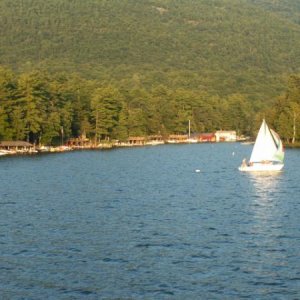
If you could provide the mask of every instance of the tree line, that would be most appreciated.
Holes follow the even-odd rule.
[[[187,89],[171,89],[161,84],[147,89],[134,77],[129,81],[114,81],[110,82],[84,79],[77,74],[55,73],[50,73],[38,70],[20,74],[2,66],[0,70],[0,140],[25,140],[33,143],[50,145],[60,143],[63,134],[64,140],[84,134],[89,138],[95,141],[116,139],[124,142],[130,136],[144,136],[158,134],[165,136],[172,133],[183,134],[188,133],[188,123],[190,119],[192,132],[212,132],[216,130],[236,130],[239,135],[254,136],[263,116],[272,125],[287,142],[297,141],[300,136],[299,120],[300,116],[300,76],[292,75],[286,93],[277,98],[270,107],[266,107],[263,102],[250,100],[238,93],[223,97],[216,95],[211,95],[204,91]]]

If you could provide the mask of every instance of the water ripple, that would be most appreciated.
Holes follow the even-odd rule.
[[[239,173],[237,167],[249,148],[236,144],[206,144],[120,149],[111,151],[75,152],[62,155],[9,158],[1,161],[0,178],[3,188],[0,194],[0,293],[3,299],[300,299],[300,266],[299,185],[300,169],[297,150],[287,151],[285,171],[275,176],[261,176]]]

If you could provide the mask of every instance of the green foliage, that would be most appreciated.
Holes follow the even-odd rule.
[[[87,81],[77,75],[55,74],[37,71],[19,74],[14,73],[7,69],[1,68],[0,77],[0,139],[28,140],[35,143],[50,144],[61,143],[69,138],[85,134],[96,141],[115,139],[124,141],[130,136],[142,136],[156,134],[166,135],[174,133],[187,134],[189,120],[191,124],[191,132],[210,132],[221,129],[228,130],[236,130],[238,134],[254,135],[262,118],[266,117],[268,122],[288,142],[295,142],[300,139],[300,76],[296,75],[291,76],[285,95],[278,97],[271,106],[263,106],[258,101],[255,105],[242,94],[233,94],[226,97],[213,96],[206,92],[198,92],[183,88],[172,90],[162,84],[155,86],[149,91],[134,83],[131,89],[95,81]]]
[[[243,96],[238,94],[235,94],[228,97],[226,111],[227,125],[227,129],[231,128],[232,130],[236,130],[238,134],[244,133],[242,134],[250,135],[253,129],[252,126],[252,122],[254,118],[254,113],[250,105]]]
[[[0,107],[0,140],[3,139],[10,139],[11,137],[9,130],[8,116],[4,108],[2,107]]]
[[[40,131],[41,117],[41,111],[43,114],[43,110],[41,108],[45,91],[44,84],[40,79],[40,74],[30,73],[28,74],[23,74],[19,77],[18,84],[18,90],[19,94],[17,103],[18,107],[22,109],[21,113],[25,124],[25,132],[27,136],[27,140],[29,141],[29,135],[38,133]]]
[[[280,136],[288,143],[294,143],[300,139],[300,75],[292,75],[289,79],[287,90],[285,95],[277,98],[274,106],[266,110],[266,114],[272,123],[274,128],[276,128]]]
[[[113,128],[112,134],[112,138],[115,138],[123,142],[125,142],[127,139],[129,135],[128,128],[128,109],[125,102],[122,103],[122,108],[119,115],[119,121],[117,125]]]
[[[24,117],[24,110],[22,106],[15,106],[12,111],[10,115],[10,127],[11,125],[10,131],[12,132],[12,136],[8,137],[3,137],[3,141],[5,139],[10,139],[12,138],[16,140],[21,140],[25,139],[27,131],[26,130],[26,123]],[[5,130],[4,133],[6,132]]]
[[[0,7],[0,139],[25,139],[32,142],[51,144],[84,134],[93,139],[117,139],[124,141],[131,135],[187,133],[190,119],[192,132],[209,132],[219,129],[235,129],[239,134],[254,135],[263,117],[290,143],[300,139],[300,76],[291,74],[300,74],[300,5],[298,0],[146,0],[142,1],[124,0],[85,0],[50,0],[1,0]]]
[[[144,87],[149,90],[154,86],[161,84],[172,90],[179,88],[207,92],[211,95],[226,96],[237,93],[244,95],[248,98],[267,100],[283,91],[285,82],[286,74],[300,72],[300,6],[298,0],[217,0],[213,1],[175,0],[146,0],[142,1],[124,0],[120,1],[92,0],[53,0],[49,1],[39,0],[1,0],[0,5],[0,64],[9,66],[20,72],[27,73],[37,67],[54,73],[64,71],[68,73],[79,72],[83,78],[94,79],[125,86],[130,89]],[[79,124],[86,116],[78,116],[78,122],[73,130],[81,131]]]
[[[108,87],[96,89],[92,97],[91,107],[93,111],[93,115],[95,119],[95,133],[96,141],[98,137],[106,139],[110,137],[114,129],[118,125],[120,110],[121,112],[122,104],[121,96],[117,89],[109,85]]]

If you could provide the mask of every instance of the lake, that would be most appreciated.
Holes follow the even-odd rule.
[[[215,144],[166,145],[98,151],[81,151],[65,153],[0,158],[0,299],[243,299],[300,299],[300,226],[299,222],[300,208],[300,150],[287,149],[284,171],[276,175],[258,175],[242,173],[237,170],[243,158],[249,157],[253,147],[234,143]]]

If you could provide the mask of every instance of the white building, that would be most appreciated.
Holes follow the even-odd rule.
[[[235,142],[237,139],[236,131],[227,131],[219,130],[221,131],[216,131],[215,135],[216,139],[216,142]]]

